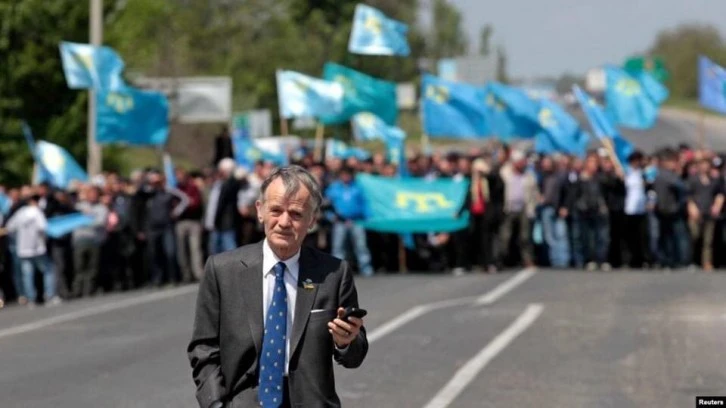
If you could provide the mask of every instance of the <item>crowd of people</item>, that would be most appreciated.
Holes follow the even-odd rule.
[[[708,272],[725,262],[718,250],[726,241],[724,223],[724,159],[713,152],[696,150],[683,146],[646,156],[636,150],[625,163],[614,162],[604,150],[590,151],[585,159],[561,155],[539,156],[499,145],[495,148],[475,149],[462,153],[419,155],[406,162],[410,175],[429,179],[450,178],[471,183],[464,209],[470,212],[469,228],[455,232],[414,234],[404,250],[401,235],[363,230],[356,222],[365,217],[365,196],[354,180],[358,172],[396,178],[398,170],[379,153],[364,161],[353,158],[315,162],[310,154],[294,162],[310,170],[324,188],[325,203],[314,228],[309,233],[305,243],[351,261],[362,276],[401,270],[462,273],[473,270],[492,273],[507,267],[534,265],[584,269],[699,267]],[[263,239],[255,205],[261,183],[273,169],[272,163],[258,162],[251,171],[238,166],[231,157],[218,157],[214,166],[193,172],[176,169],[176,187],[168,186],[163,172],[155,169],[138,170],[126,178],[112,172],[62,191],[47,184],[0,188],[10,198],[11,210],[2,217],[1,276],[4,298],[32,308],[42,297],[44,305],[57,305],[68,299],[133,288],[181,284],[197,281],[203,276],[205,257]],[[44,236],[48,218],[80,211],[93,217],[95,222],[56,239]]]

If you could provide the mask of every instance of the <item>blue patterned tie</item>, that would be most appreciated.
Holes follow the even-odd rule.
[[[287,322],[287,295],[284,280],[285,263],[279,262],[273,268],[275,275],[275,285],[271,303],[266,317],[262,349],[260,360],[260,375],[258,394],[259,401],[264,408],[281,407],[283,396],[283,380],[285,365]]]

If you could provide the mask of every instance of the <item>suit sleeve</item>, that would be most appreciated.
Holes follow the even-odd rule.
[[[359,335],[348,347],[343,354],[335,349],[334,354],[335,361],[339,364],[347,368],[356,368],[360,366],[367,354],[368,348],[368,344],[365,327],[361,327]],[[341,262],[342,276],[339,292],[340,307],[359,307],[358,303],[357,292],[353,279],[352,272],[347,262]]]
[[[197,389],[196,397],[201,408],[207,408],[216,402],[223,400],[227,394],[220,364],[219,330],[220,320],[220,301],[219,288],[214,267],[214,259],[212,256],[207,262],[203,279],[200,285],[197,300],[193,334],[187,350],[192,369],[192,376]]]

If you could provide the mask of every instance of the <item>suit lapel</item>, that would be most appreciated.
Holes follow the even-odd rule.
[[[297,289],[297,295],[295,307],[295,314],[292,333],[290,354],[294,355],[296,349],[300,341],[305,330],[310,313],[315,300],[320,282],[317,278],[317,273],[313,257],[313,253],[303,246],[300,259],[300,265]],[[313,282],[312,288],[305,288],[304,282]]]
[[[247,269],[244,273],[238,274],[239,283],[238,286],[246,306],[247,318],[254,343],[258,353],[261,352],[261,347],[263,332],[263,294],[262,279],[263,275],[262,266],[262,245],[258,244],[251,248],[252,256],[241,260]]]

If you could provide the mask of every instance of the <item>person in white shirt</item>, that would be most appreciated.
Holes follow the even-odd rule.
[[[36,269],[42,273],[44,282],[44,299],[47,305],[56,305],[60,303],[60,298],[56,296],[56,279],[52,264],[47,254],[46,243],[46,236],[47,220],[39,206],[40,195],[35,194],[30,197],[26,206],[18,210],[8,221],[6,228],[7,232],[16,235],[17,254],[20,260],[22,273],[23,286],[29,307],[34,307],[36,299],[36,292],[34,282],[34,273]]]
[[[626,222],[629,232],[625,234],[626,246],[626,259],[622,262],[632,267],[642,267],[648,260],[648,237],[646,185],[643,172],[643,163],[644,157],[641,152],[637,151],[629,156],[628,160],[629,168],[625,177],[625,186],[626,190],[625,205],[625,209]]]

